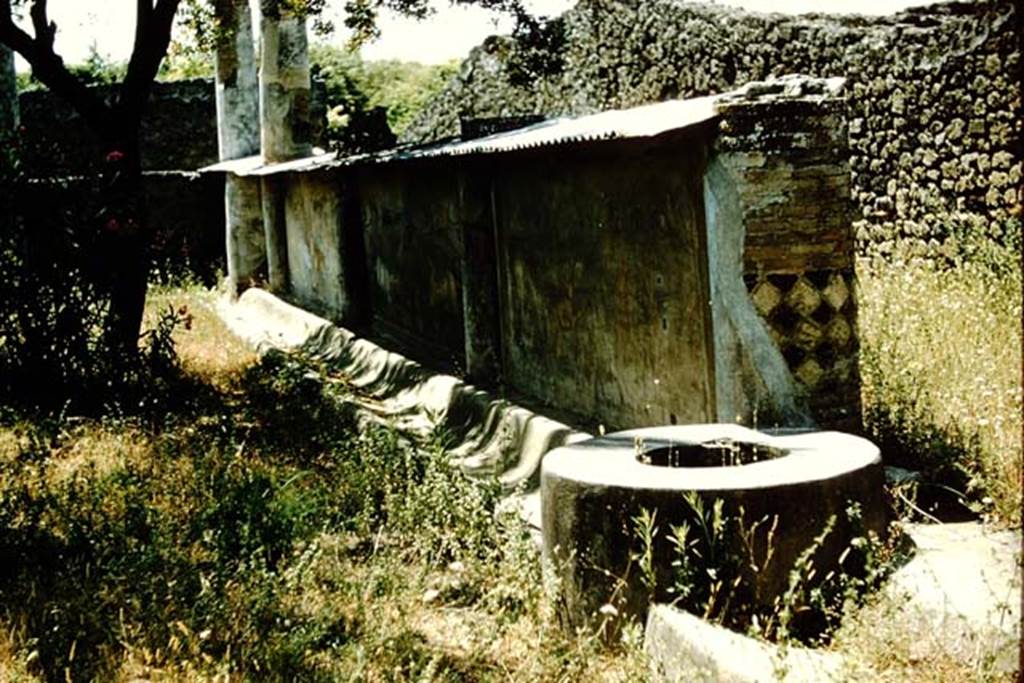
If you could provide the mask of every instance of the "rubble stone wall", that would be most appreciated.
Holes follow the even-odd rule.
[[[212,80],[194,80],[155,84],[142,129],[142,162],[144,170],[175,170],[192,171],[218,161],[215,101]],[[58,96],[47,90],[43,89],[21,93],[20,100],[25,137],[29,142],[23,162],[30,175],[39,177],[77,175],[95,168],[101,155],[100,142],[88,129],[80,116]],[[105,92],[113,93],[113,86],[102,86]]]
[[[887,17],[757,14],[729,8],[664,0],[584,0],[563,16],[567,37],[562,72],[525,87],[512,85],[505,64],[511,47],[507,39],[491,38],[473,51],[453,80],[406,132],[407,139],[423,141],[458,134],[458,118],[541,113],[548,115],[575,114],[727,91],[748,82],[789,73],[846,77],[856,239],[861,249],[888,253],[899,240],[910,240],[920,252],[933,255],[953,252],[967,233],[999,238],[1013,228],[1019,232],[1021,168],[1021,114],[1019,18],[1012,0],[985,0],[920,7]]]

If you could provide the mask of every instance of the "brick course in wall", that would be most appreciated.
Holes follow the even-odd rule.
[[[824,93],[788,93],[784,81],[767,92],[769,86],[758,84],[744,95],[728,98],[717,106],[721,117],[715,151],[735,177],[743,211],[743,277],[750,297],[818,422],[833,428],[857,429],[860,422],[860,385],[858,367],[857,310],[852,227],[850,221],[850,175],[844,100]],[[812,95],[812,99],[790,99],[793,95]],[[792,79],[791,83],[800,88],[803,81]]]

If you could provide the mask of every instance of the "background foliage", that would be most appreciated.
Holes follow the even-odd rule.
[[[388,125],[393,133],[400,135],[429,100],[439,93],[458,68],[457,59],[436,66],[398,60],[364,61],[357,51],[322,43],[310,47],[311,75],[324,81],[327,100],[329,139],[340,140],[350,121],[379,107],[384,109]],[[170,81],[203,78],[213,79],[214,72],[212,56],[187,45],[173,44],[161,67],[159,80]],[[91,56],[85,61],[70,68],[74,74],[90,85],[107,85],[121,82],[127,67],[126,63],[107,59],[94,48]],[[23,91],[43,88],[28,72],[18,73],[18,90]]]

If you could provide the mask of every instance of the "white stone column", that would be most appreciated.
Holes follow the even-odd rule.
[[[19,124],[19,110],[14,61],[14,54],[6,45],[0,44],[0,135],[4,135],[17,129]]]
[[[285,205],[285,197],[286,187],[281,176],[263,176],[261,187],[262,215],[265,228],[265,247],[267,256],[268,288],[272,293],[286,293],[290,286],[288,263],[287,232]]]
[[[279,0],[261,0],[261,52],[260,85],[261,151],[265,163],[282,162],[311,155],[310,97],[311,87],[305,18],[281,8]],[[284,209],[284,194],[287,190],[282,179],[267,175],[262,182],[262,201],[268,263],[268,278],[271,291],[284,293],[289,287],[286,216]]]
[[[311,151],[310,101],[311,86],[305,18],[279,8],[279,0],[261,0],[261,51],[260,84],[261,151],[266,162],[285,161],[310,155]]]
[[[215,58],[219,156],[222,161],[257,155],[260,151],[260,127],[257,66],[249,0],[216,0],[215,10],[219,33]],[[259,180],[227,173],[225,183],[227,268],[231,292],[237,294],[257,282],[266,270],[266,256]]]

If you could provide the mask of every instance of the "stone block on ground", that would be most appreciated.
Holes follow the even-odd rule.
[[[911,624],[923,622],[931,626],[919,632],[939,634],[951,651],[964,650],[964,656],[970,656],[978,646],[996,654],[995,668],[1002,671],[1017,670],[1020,635],[1022,589],[1021,566],[1021,546],[1019,532],[991,530],[977,522],[943,524],[909,524],[904,527],[916,546],[915,556],[894,574],[884,589],[890,597],[902,605],[901,611]]]
[[[834,653],[821,653],[793,646],[778,646],[739,634],[668,605],[657,604],[649,611],[645,634],[645,650],[649,658],[653,681],[661,682],[716,683],[765,683],[778,681],[807,683],[843,680],[843,660]]]

